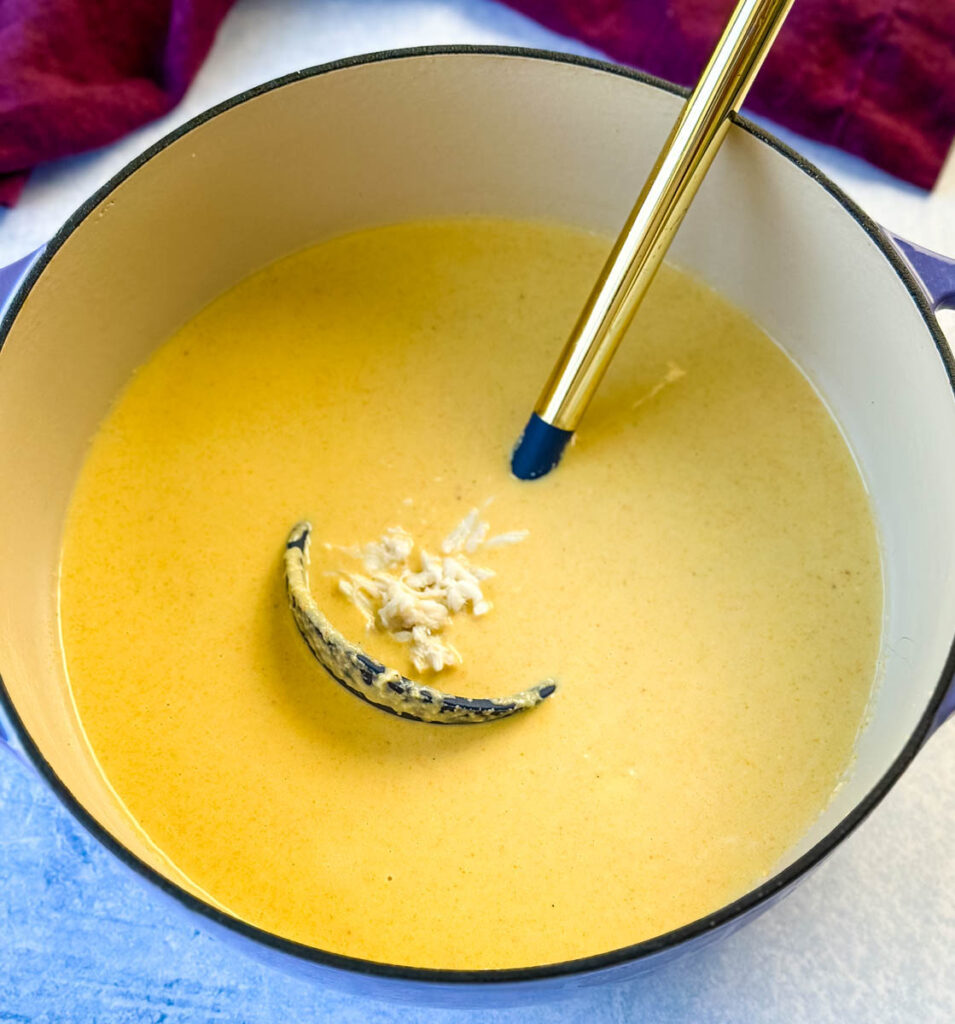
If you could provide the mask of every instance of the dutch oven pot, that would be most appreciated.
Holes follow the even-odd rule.
[[[546,935],[541,936],[541,966],[501,971],[423,970],[353,959],[287,941],[218,912],[143,838],[110,794],[82,738],[66,683],[57,624],[57,572],[64,513],[89,440],[132,371],[180,325],[241,278],[294,250],[354,229],[408,219],[480,214],[556,220],[612,235],[618,228],[683,102],[680,90],[628,70],[571,57],[524,51],[453,48],[379,54],[304,71],[252,90],[193,120],[140,156],[80,209],[44,249],[0,274],[0,285],[15,290],[3,319],[0,358],[0,666],[6,732],[80,822],[130,868],[208,929],[267,959],[330,984],[384,997],[463,1004],[540,999],[577,987],[623,978],[732,930],[780,896],[822,859],[874,808],[953,706],[952,676],[955,629],[955,412],[951,357],[931,309],[953,298],[952,263],[892,239],[810,164],[744,119],[732,129],[671,251],[671,258],[751,314],[810,377],[845,433],[869,489],[880,531],[885,579],[885,613],[879,677],[852,771],[815,824],[769,880],[729,906],[658,938],[568,963],[548,963]]]

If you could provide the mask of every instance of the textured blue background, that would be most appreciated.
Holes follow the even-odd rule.
[[[950,875],[952,856],[945,840],[955,813],[954,788],[935,791],[932,778],[953,779],[955,746],[936,739],[896,790],[862,829],[787,900],[728,940],[646,977],[543,1007],[488,1012],[408,1009],[345,996],[292,978],[238,955],[189,925],[81,829],[29,767],[0,744],[0,1021],[248,1022],[253,1024],[332,1019],[338,1022],[489,1022],[620,1024],[627,1021],[774,1022],[788,1021],[949,1022],[955,1018],[955,995],[950,976],[955,937],[955,910]]]

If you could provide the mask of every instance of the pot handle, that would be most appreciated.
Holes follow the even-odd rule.
[[[0,313],[3,312],[9,300],[33,263],[42,252],[45,246],[40,247],[18,260],[6,266],[0,268]]]
[[[955,309],[955,260],[913,243],[890,232],[885,232],[914,271],[935,310]]]
[[[935,732],[947,719],[955,714],[955,679],[949,682],[949,687],[934,718],[930,731],[930,734]]]

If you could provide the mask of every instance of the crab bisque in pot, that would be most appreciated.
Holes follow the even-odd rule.
[[[840,430],[802,372],[752,321],[704,285],[669,266],[662,269],[575,441],[556,472],[530,484],[509,475],[509,450],[545,368],[552,362],[608,250],[609,240],[553,224],[473,219],[410,223],[343,236],[277,262],[221,296],[157,350],[130,380],[93,440],[72,500],[63,546],[59,612],[69,680],[89,744],[115,794],[161,852],[215,904],[259,927],[319,948],[397,965],[482,969],[546,964],[618,948],[692,922],[753,888],[806,831],[848,771],[875,677],[883,609],[879,545],[866,491]],[[316,664],[290,613],[281,558],[291,526],[311,522],[310,595],[337,630],[373,658],[428,687],[472,697],[507,695],[553,678],[559,688],[536,708],[472,728],[408,722],[357,700]],[[388,604],[387,577],[456,594],[423,634]],[[456,571],[424,560],[456,558],[481,593],[452,588]],[[404,537],[398,558],[374,561],[383,537]],[[461,522],[458,548],[441,549]]]

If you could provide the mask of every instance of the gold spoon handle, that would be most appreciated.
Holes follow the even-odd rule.
[[[697,85],[687,101],[630,214],[534,409],[544,422],[565,431],[575,430],[611,361],[725,135],[731,113],[739,108],[794,0],[740,0]]]

